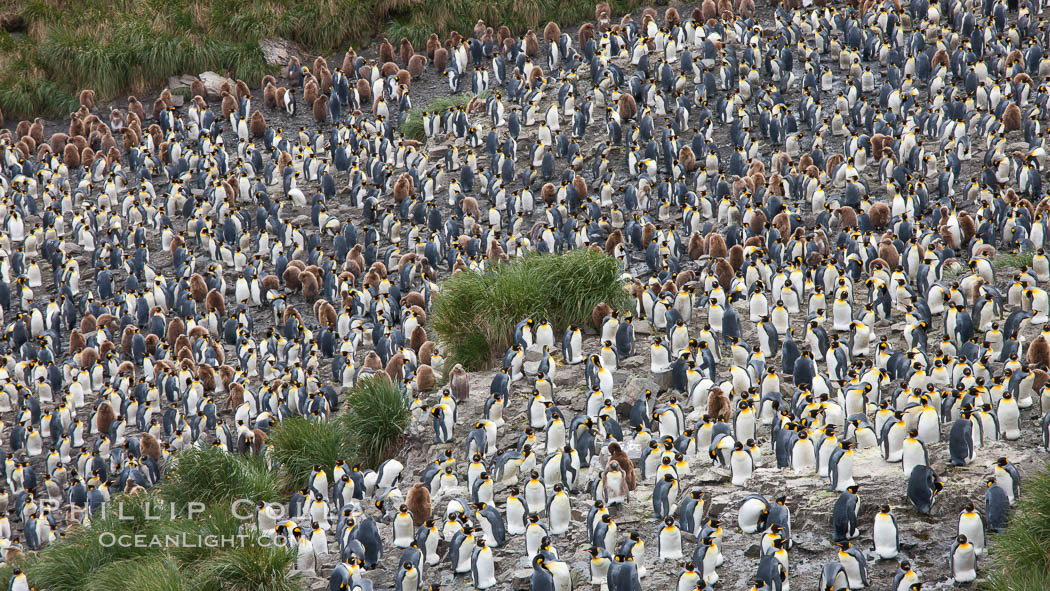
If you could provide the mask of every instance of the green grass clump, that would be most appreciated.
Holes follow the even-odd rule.
[[[441,112],[449,108],[465,106],[474,98],[473,94],[465,92],[445,97],[438,97],[429,101],[425,107],[413,108],[407,115],[400,128],[401,132],[406,138],[422,142],[427,140],[423,127],[423,112]],[[487,93],[482,93],[479,97],[483,99],[487,97]]]
[[[1046,589],[1050,576],[1050,507],[1050,467],[1044,467],[1039,473],[1024,482],[1023,493],[1018,503],[1012,510],[1009,524],[1005,531],[991,537],[990,551],[991,561],[984,570],[987,578],[984,588],[990,591],[1034,591]]]
[[[383,375],[360,379],[356,386],[349,390],[346,400],[348,411],[338,419],[350,435],[352,444],[352,457],[363,464],[375,468],[383,461],[393,455],[411,418],[408,402],[398,389]]]
[[[992,260],[994,268],[1019,268],[1027,266],[1030,267],[1033,259],[1033,253],[1030,251],[1020,251],[1018,252],[997,252],[995,256]]]
[[[96,512],[88,525],[70,530],[62,537],[38,552],[28,553],[18,566],[24,570],[31,586],[50,591],[109,591],[113,589],[135,589],[139,591],[299,591],[304,589],[298,579],[288,576],[295,560],[293,551],[283,546],[261,546],[253,533],[239,536],[246,515],[251,524],[251,507],[238,507],[236,516],[231,502],[237,495],[252,488],[239,481],[244,477],[235,465],[219,461],[211,450],[188,450],[181,453],[195,458],[190,465],[206,464],[231,470],[228,480],[215,484],[215,488],[232,487],[230,492],[223,491],[209,496],[212,503],[199,512],[192,513],[165,495],[173,492],[186,493],[190,489],[181,485],[166,485],[145,493],[114,495],[105,511]],[[8,580],[13,568],[12,564],[0,570],[0,580]],[[194,476],[202,471],[195,467]],[[179,469],[186,470],[184,462]]]
[[[262,546],[256,540],[251,543],[237,546],[225,552],[220,553],[202,563],[202,572],[207,580],[216,582],[213,591],[300,591],[302,587],[298,580],[288,577],[287,573],[290,565],[295,561],[295,550],[287,547],[270,545]]]
[[[335,419],[313,420],[302,417],[291,417],[282,421],[275,426],[268,441],[271,447],[271,456],[282,468],[282,478],[285,490],[293,490],[306,485],[314,465],[322,465],[331,479],[333,468],[337,460],[350,460],[353,449],[349,432]]]
[[[620,278],[618,261],[601,253],[585,250],[577,250],[561,255],[531,254],[519,261],[492,265],[483,273],[463,272],[452,275],[442,286],[434,301],[431,323],[451,363],[460,363],[470,371],[488,367],[505,352],[512,342],[514,325],[528,317],[549,319],[559,334],[569,324],[581,325],[588,322],[594,307],[603,301],[616,309],[627,309],[629,297]]]
[[[269,469],[263,457],[233,455],[216,448],[190,449],[178,454],[175,465],[170,474],[171,478],[164,484],[164,497],[181,508],[192,502],[209,504],[227,502],[240,499],[275,501],[279,499],[279,477]]]

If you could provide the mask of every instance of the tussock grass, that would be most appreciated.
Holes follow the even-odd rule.
[[[987,579],[984,588],[990,591],[1033,591],[1045,589],[1050,578],[1050,466],[1046,466],[1039,473],[1025,481],[1021,499],[1013,508],[1007,529],[1003,532],[992,536],[990,548],[991,560],[985,568]]]
[[[437,97],[429,101],[425,107],[414,108],[409,112],[399,130],[406,138],[422,142],[427,140],[423,127],[423,112],[441,112],[452,107],[466,106],[474,97],[472,93],[466,92],[444,97]],[[477,96],[483,99],[487,96],[487,92]]]
[[[215,591],[297,591],[303,588],[297,579],[289,577],[287,573],[290,565],[295,561],[295,550],[286,547],[261,545],[255,541],[218,554],[202,563],[203,576],[210,583],[214,583],[214,587],[206,587]]]
[[[311,420],[301,417],[291,417],[282,421],[274,428],[268,441],[271,447],[271,455],[281,468],[281,479],[285,490],[292,490],[305,486],[312,471],[313,465],[321,464],[331,478],[333,468],[337,460],[350,460],[353,450],[350,434],[346,428],[335,419],[319,420]]]
[[[266,465],[254,458],[247,461],[212,449],[184,451],[179,458],[181,462],[174,481],[145,493],[114,495],[105,511],[97,511],[88,525],[68,531],[66,535],[37,553],[29,553],[20,565],[33,587],[50,591],[108,591],[114,589],[134,589],[141,591],[302,591],[300,580],[289,576],[295,553],[284,547],[261,546],[253,533],[239,537],[250,507],[238,507],[235,516],[232,501],[260,489],[257,472]],[[210,503],[203,511],[191,513],[176,498]],[[0,579],[8,580],[13,565],[0,570]],[[276,491],[272,481],[267,496],[276,501]],[[213,481],[211,477],[224,471],[225,479]],[[217,491],[209,494],[205,489],[209,485]]]
[[[190,577],[184,576],[180,572],[178,563],[172,556],[157,552],[154,556],[112,562],[92,573],[92,578],[86,582],[85,589],[89,591],[109,591],[120,588],[136,589],[142,591],[190,591]]]
[[[407,400],[385,375],[361,379],[355,387],[349,390],[347,397],[347,413],[337,419],[350,435],[352,448],[352,457],[357,461],[374,468],[394,454],[411,417]]]
[[[1031,266],[1034,254],[1030,251],[1021,251],[1019,252],[997,252],[992,261],[994,268],[1020,268],[1026,266]]]
[[[270,470],[262,457],[233,455],[215,448],[188,449],[179,454],[169,479],[163,486],[164,497],[179,507],[184,507],[191,502],[210,504],[242,499],[273,501],[278,500],[279,477]]]
[[[450,363],[460,363],[472,371],[489,367],[512,343],[514,326],[526,317],[547,318],[559,333],[569,324],[585,324],[597,303],[604,302],[615,308],[626,309],[629,303],[629,296],[624,290],[616,260],[603,254],[585,250],[578,250],[560,255],[531,254],[519,261],[492,265],[482,274],[467,272],[457,273],[444,282],[433,303],[432,324],[446,352]]]

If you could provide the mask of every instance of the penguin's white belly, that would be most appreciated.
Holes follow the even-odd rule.
[[[975,553],[978,555],[982,554],[985,546],[985,535],[982,522],[978,516],[971,518],[964,518],[960,520],[959,529],[959,534],[965,535],[967,539],[974,547]]]
[[[751,458],[745,453],[734,453],[731,458],[730,466],[732,473],[732,484],[735,486],[745,486],[752,474],[753,468]]]
[[[842,492],[855,484],[853,476],[853,455],[847,453],[841,457],[837,465],[837,477],[835,489],[836,492]]]
[[[964,552],[956,552],[954,555],[954,578],[957,583],[973,582],[976,578],[976,572],[975,568],[976,564],[975,555],[971,550]]]
[[[897,539],[897,531],[889,517],[876,516],[873,531],[873,539],[875,547],[875,552],[879,558],[886,560],[895,558],[898,554]]]
[[[570,506],[567,500],[562,501],[556,500],[551,504],[550,511],[549,524],[550,530],[553,535],[561,535],[567,531],[571,520],[571,515]]]
[[[661,559],[670,560],[674,560],[681,559],[683,555],[682,552],[681,535],[676,529],[670,532],[665,529],[660,532],[659,541],[659,553]]]
[[[797,475],[804,472],[813,471],[816,467],[816,460],[813,449],[812,443],[807,440],[805,443],[796,443],[792,450],[792,464],[794,471]]]

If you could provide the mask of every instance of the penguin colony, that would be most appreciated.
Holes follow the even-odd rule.
[[[759,543],[759,558],[733,565],[752,590],[920,589],[923,578],[901,547],[902,520],[954,520],[959,506],[956,538],[944,540],[945,582],[975,581],[988,550],[987,533],[1004,529],[1021,489],[1021,473],[999,440],[1050,447],[1050,311],[1044,130],[1050,104],[1048,35],[1041,2],[961,1],[760,7],[772,15],[759,22],[753,1],[706,0],[684,17],[674,9],[615,20],[604,2],[574,38],[553,24],[518,38],[483,24],[443,43],[434,34],[423,52],[382,41],[379,62],[348,52],[338,68],[320,59],[262,80],[262,110],[246,84],[225,85],[212,103],[200,82],[184,110],[164,91],[148,113],[136,98],[103,120],[88,90],[65,132],[46,138],[39,119],[0,134],[0,194],[3,206],[0,300],[5,326],[0,404],[9,432],[3,446],[0,539],[7,560],[45,547],[65,531],[82,526],[111,495],[154,486],[178,451],[195,446],[266,455],[269,429],[287,416],[325,417],[339,411],[340,391],[367,376],[387,377],[410,399],[414,432],[434,441],[425,462],[386,461],[375,471],[340,463],[330,478],[320,466],[283,508],[259,501],[254,526],[265,536],[283,535],[297,551],[297,570],[314,576],[332,564],[328,589],[372,589],[375,569],[390,571],[397,591],[439,587],[510,588],[509,575],[524,568],[531,591],[564,591],[580,585],[635,591],[664,576],[681,591],[727,588],[723,542],[739,536]],[[558,330],[545,318],[521,319],[499,371],[474,376],[446,364],[425,319],[441,278],[521,256],[581,248],[599,249],[621,261],[633,310],[594,309],[592,324]],[[833,558],[805,572],[792,571],[792,504],[827,488]],[[429,71],[476,97],[465,106],[423,114],[426,145],[400,136],[413,81]],[[866,498],[868,475],[902,466],[898,496]],[[955,490],[966,502],[944,501],[954,474],[988,472],[980,490]],[[802,494],[757,494],[772,478],[811,479]],[[1017,251],[1033,252],[1030,267],[997,272],[996,256]],[[287,134],[281,126],[302,107],[320,126]],[[732,489],[732,504],[716,512],[704,489]],[[897,565],[893,579],[872,583],[878,560]],[[16,570],[8,589],[26,591],[32,582]],[[649,388],[622,373],[643,364]],[[581,543],[586,561],[572,563],[571,537]]]

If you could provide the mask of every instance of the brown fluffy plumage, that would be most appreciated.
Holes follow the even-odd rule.
[[[633,464],[618,442],[612,441],[608,447],[610,458],[606,465],[607,470],[613,461],[618,464],[620,469],[623,471],[629,490],[635,490],[636,486],[636,482]]]
[[[125,326],[121,336],[121,349],[124,355],[131,355],[131,341],[136,331],[134,326],[130,325]]]
[[[460,364],[456,364],[449,373],[449,389],[452,395],[456,398],[457,402],[462,402],[470,399],[470,386],[468,374]]]
[[[395,203],[400,204],[402,200],[411,197],[414,193],[414,184],[411,176],[407,172],[401,174],[397,179],[394,185],[393,192],[393,196]]]
[[[244,401],[244,386],[238,383],[232,383],[229,388],[229,406],[231,411],[232,411],[239,407]]]
[[[1018,130],[1021,128],[1021,113],[1017,104],[1011,101],[1007,106],[1003,114],[1003,122],[1004,130],[1007,132]]]
[[[379,356],[373,351],[369,351],[362,362],[362,367],[365,369],[369,369],[377,371],[383,370],[382,362]]]
[[[236,112],[237,108],[237,102],[231,93],[222,94],[221,103],[221,108],[224,119],[228,120],[231,113]]]
[[[80,353],[80,368],[86,370],[91,368],[99,359],[99,353],[97,349],[93,347],[87,347]]]
[[[327,97],[324,95],[320,95],[312,102],[312,111],[313,119],[318,123],[324,123],[327,119],[328,114],[327,103]]]
[[[415,388],[421,392],[428,392],[434,389],[436,385],[436,378],[434,370],[430,365],[420,365],[415,372]]]
[[[74,354],[82,350],[86,345],[86,340],[81,331],[77,329],[73,329],[70,334],[69,339],[69,345],[68,350]]]
[[[740,244],[736,244],[729,249],[728,260],[734,271],[735,272],[740,270],[744,261],[744,252],[743,248]]]
[[[1027,350],[1027,361],[1029,366],[1040,369],[1045,371],[1050,363],[1050,345],[1044,335],[1040,334],[1030,344]]]
[[[562,34],[559,26],[556,22],[550,21],[545,27],[543,33],[543,38],[547,44],[560,42]]]
[[[93,110],[95,107],[95,97],[96,95],[94,90],[85,89],[80,92],[79,97],[79,103],[85,107],[89,110]]]
[[[899,253],[890,239],[883,239],[880,243],[878,249],[878,256],[885,261],[887,268],[891,272],[897,269],[899,265]]]
[[[338,317],[334,307],[330,303],[325,300],[319,300],[319,304],[315,307],[315,316],[320,326],[334,326]]]
[[[593,23],[585,23],[579,27],[577,34],[577,39],[578,45],[582,48],[588,40],[595,38],[595,29]]]
[[[832,213],[832,220],[836,221],[840,230],[844,230],[850,228],[856,228],[858,225],[858,217],[856,212],[851,206],[841,206]]]
[[[267,124],[263,115],[259,110],[255,110],[251,115],[249,125],[251,134],[255,138],[260,138],[264,136],[267,128]]]
[[[735,273],[731,264],[724,258],[716,258],[714,268],[714,273],[718,280],[720,286],[729,291]]]
[[[624,243],[624,237],[620,229],[616,229],[610,233],[606,240],[604,250],[607,255],[612,255],[617,244]]]
[[[299,291],[301,287],[300,278],[301,270],[298,266],[288,265],[282,275],[282,280],[286,287],[294,291]]]
[[[95,424],[97,432],[104,434],[108,434],[112,424],[116,419],[116,414],[113,408],[108,401],[102,401],[99,405],[95,417]]]
[[[712,231],[706,236],[707,254],[715,258],[724,258],[728,256],[728,250],[724,238],[716,231]]]
[[[618,113],[621,121],[625,122],[635,117],[638,111],[637,103],[632,95],[628,93],[622,93],[617,102]]]
[[[728,397],[722,389],[716,386],[709,391],[706,414],[712,418],[717,420],[730,421],[732,410]]]
[[[209,365],[205,363],[200,363],[197,368],[197,378],[201,383],[205,392],[212,392],[215,390],[217,381],[214,369]]]
[[[270,274],[263,277],[260,281],[260,285],[264,295],[265,293],[279,289],[280,285],[280,278],[272,274]]]
[[[423,73],[428,60],[428,58],[420,54],[415,54],[407,61],[407,69],[412,79],[417,79],[421,77]]]
[[[79,168],[81,163],[80,152],[74,144],[66,144],[63,154],[63,162],[69,169]]]
[[[869,218],[874,229],[881,229],[886,227],[889,223],[891,211],[888,205],[883,202],[876,202],[869,208],[868,213]]]
[[[300,276],[301,287],[303,296],[308,300],[315,298],[319,292],[319,285],[315,275],[311,273],[302,273]]]
[[[421,326],[416,325],[410,334],[408,343],[411,348],[418,353],[421,347],[427,340],[426,330]]]
[[[653,239],[656,234],[656,230],[655,226],[651,223],[647,222],[642,229],[642,244],[643,248],[647,248]]]
[[[690,260],[696,260],[700,257],[706,254],[706,238],[698,232],[693,232],[690,237],[687,251]]]
[[[605,317],[611,314],[613,310],[610,305],[604,302],[601,302],[592,309],[591,317],[592,325],[596,330],[600,332]]]
[[[422,482],[416,482],[408,492],[406,500],[406,504],[413,517],[413,522],[415,527],[419,527],[426,521],[432,517],[432,504],[429,491]]]
[[[524,39],[524,44],[525,52],[528,57],[536,57],[539,53],[539,42],[536,33],[531,29],[526,32]]]
[[[399,49],[399,56],[403,65],[407,65],[411,59],[415,54],[412,43],[406,38],[402,36]]]
[[[89,334],[97,330],[97,321],[95,316],[89,313],[88,313],[81,319],[80,328],[80,332],[84,334]]]
[[[140,451],[144,457],[148,457],[159,463],[162,458],[162,453],[160,445],[156,437],[149,433],[143,433],[140,442]]]
[[[174,316],[168,324],[167,331],[167,342],[169,346],[173,348],[179,336],[185,335],[185,322],[178,316]]]
[[[318,83],[312,77],[304,83],[303,95],[303,99],[307,105],[313,105],[315,100],[320,96],[320,91]]]
[[[436,350],[436,343],[428,340],[423,343],[420,347],[417,354],[419,361],[421,365],[431,365],[432,358]]]
[[[441,47],[435,49],[432,61],[434,62],[435,68],[439,73],[445,71],[449,64],[450,56],[448,49]]]
[[[198,79],[194,79],[190,85],[190,94],[195,97],[201,97],[202,99],[206,99],[208,94],[207,89],[203,82]]]
[[[222,293],[215,289],[212,289],[207,293],[205,301],[205,310],[209,312],[214,311],[218,311],[219,315],[225,317],[226,313],[225,302]]]
[[[342,62],[342,69],[345,75],[352,77],[356,75],[355,68],[355,63],[357,56],[356,51],[351,47],[344,55]]]

